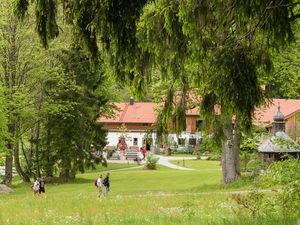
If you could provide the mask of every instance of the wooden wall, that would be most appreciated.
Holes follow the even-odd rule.
[[[287,119],[285,125],[285,131],[289,136],[295,140],[298,138],[300,138],[300,124],[296,117],[296,114],[292,116]]]

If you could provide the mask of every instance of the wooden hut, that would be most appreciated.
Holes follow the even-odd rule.
[[[258,148],[259,155],[262,161],[270,163],[276,161],[284,160],[288,156],[292,156],[300,160],[300,151],[299,147],[296,142],[285,133],[285,124],[284,115],[280,111],[280,106],[278,106],[278,110],[273,118],[272,129],[272,133],[266,136],[262,141]]]

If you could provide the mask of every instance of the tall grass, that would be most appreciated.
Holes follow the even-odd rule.
[[[96,171],[78,175],[78,179],[73,182],[64,184],[46,184],[47,197],[32,195],[29,185],[25,185],[16,180],[14,184],[14,193],[7,195],[0,195],[0,225],[34,224],[56,225],[73,224],[111,224],[124,225],[128,224],[151,225],[218,224],[238,224],[242,225],[255,224],[295,224],[297,221],[280,218],[262,218],[254,220],[250,218],[240,218],[232,212],[232,206],[233,202],[229,200],[227,194],[223,190],[220,184],[221,176],[219,164],[216,162],[192,161],[196,170],[192,171],[180,171],[161,167],[156,171],[150,171],[139,169],[124,171],[114,171],[111,166],[111,192],[108,198],[97,199],[97,191],[93,184],[93,180],[101,173],[100,169]]]

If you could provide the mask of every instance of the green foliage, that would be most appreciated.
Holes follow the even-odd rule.
[[[276,51],[272,53],[274,65],[274,71],[268,76],[263,79],[266,84],[266,90],[268,95],[272,98],[291,98],[298,99],[300,96],[300,85],[299,87],[300,79],[298,74],[299,56],[298,52],[299,48],[299,42],[295,41],[288,46],[287,46],[280,51]],[[293,25],[293,29],[295,36],[296,41],[299,38],[300,32],[299,23],[297,20]]]
[[[151,170],[156,170],[157,168],[157,164],[156,166],[158,159],[159,161],[159,158],[151,153],[147,153],[146,158],[146,163],[145,168]]]
[[[298,3],[294,4],[292,0],[286,0],[282,5],[280,1],[259,1],[253,2],[233,1],[167,1],[163,0],[155,1],[128,1],[104,0],[100,1],[90,0],[79,1],[75,0],[63,1],[64,14],[69,22],[75,27],[76,35],[91,55],[92,61],[98,61],[100,38],[109,56],[111,65],[113,65],[115,73],[120,80],[133,84],[133,90],[140,93],[145,90],[146,84],[151,81],[151,76],[155,68],[159,70],[163,79],[170,80],[179,85],[182,96],[171,115],[177,132],[185,128],[184,117],[184,112],[186,108],[186,94],[188,89],[196,87],[206,91],[202,94],[204,98],[203,108],[209,108],[207,104],[207,95],[215,96],[208,105],[221,104],[223,113],[231,115],[236,114],[240,119],[240,124],[249,130],[253,109],[262,103],[262,94],[258,77],[263,70],[270,71],[272,66],[267,47],[277,47],[293,40],[292,22],[298,19],[297,9]],[[49,1],[45,4],[41,1],[33,1],[37,17],[36,22],[39,34],[44,44],[57,35],[56,14],[56,1]],[[28,1],[18,0],[16,4],[16,11],[19,17],[23,17],[28,7]],[[169,115],[158,117],[163,121],[158,124],[164,126],[165,117],[169,117],[171,112],[170,108],[163,112]]]
[[[203,133],[202,137],[201,137],[199,145],[197,147],[197,153],[203,154],[206,153],[219,152],[218,147],[214,142],[212,135],[208,135]]]
[[[103,73],[100,68],[96,68],[91,66],[89,58],[85,54],[78,46],[73,45],[69,51],[64,51],[58,55],[59,64],[62,68],[60,72],[53,74],[46,84],[46,93],[49,103],[45,116],[45,128],[43,140],[45,150],[42,156],[43,161],[48,163],[43,164],[45,170],[53,174],[53,166],[57,165],[61,172],[63,178],[65,172],[74,176],[77,171],[84,172],[85,168],[94,167],[95,163],[104,162],[102,158],[96,159],[93,154],[93,151],[101,151],[106,144],[106,131],[101,124],[95,122],[99,111],[107,102],[107,98],[101,87],[103,80]],[[90,148],[92,144],[94,148]],[[65,176],[68,180],[68,175]]]
[[[240,149],[242,154],[245,153],[253,153],[257,151],[259,142],[259,136],[255,135],[247,135],[242,137]]]
[[[299,218],[300,206],[300,178],[299,174],[300,170],[300,164],[299,160],[292,158],[284,161],[276,162],[272,163],[262,176],[260,177],[256,186],[255,190],[246,194],[238,194],[232,195],[232,199],[238,204],[239,208],[238,213],[248,212],[252,217],[261,216],[270,216],[279,215],[284,218]],[[280,189],[274,193],[270,193],[271,196],[261,192],[260,187],[266,188],[267,187],[279,187]]]
[[[282,161],[272,163],[266,172],[266,174],[264,178],[267,183],[265,184],[274,185],[288,185],[295,182],[297,183],[300,179],[300,173],[299,175],[300,168],[300,164],[299,160],[292,158],[290,158],[290,159]]]
[[[257,153],[258,149],[258,146],[260,142],[260,138],[259,140],[260,135],[258,135],[254,133],[255,134],[251,134],[242,136],[241,140],[240,149],[240,156],[241,164],[240,162],[241,170],[248,173],[252,173],[249,175],[253,176],[257,176],[259,173],[262,165]]]
[[[244,195],[240,194],[232,194],[230,198],[237,203],[239,207],[237,213],[240,213],[240,210],[244,210],[245,209],[250,213],[251,217],[256,217],[261,215],[261,206],[264,198],[264,194],[259,192],[252,191]]]
[[[262,183],[263,186],[271,186],[278,185],[281,187],[281,191],[278,192],[274,198],[269,200],[269,204],[273,206],[271,213],[280,213],[283,217],[294,216],[299,218],[300,206],[300,162],[296,159],[292,158],[287,160],[279,162],[276,162],[271,165],[266,172],[266,175],[263,176]]]
[[[260,174],[263,169],[264,169],[266,165],[261,161],[257,152],[254,153],[246,155],[248,154],[246,154],[241,156],[241,159],[244,165],[243,171],[247,173],[248,175],[249,176],[253,178],[257,178]]]

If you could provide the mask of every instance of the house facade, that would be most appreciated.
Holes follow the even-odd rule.
[[[156,108],[158,107],[158,103],[144,102],[135,102],[132,97],[128,103],[115,103],[115,104],[119,110],[116,114],[115,118],[110,118],[100,117],[97,121],[104,124],[104,125],[108,130],[107,148],[119,150],[121,142],[122,144],[124,139],[125,141],[127,149],[138,149],[145,145],[148,150],[163,147],[157,143],[156,129],[155,124],[157,116]],[[168,134],[168,141],[172,147],[174,145],[184,148],[188,145],[196,145],[199,138],[199,134],[197,131],[197,125],[201,120],[198,112],[197,109],[187,110],[186,115],[186,130],[180,134]]]
[[[164,146],[158,145],[157,140],[155,123],[157,118],[157,114],[156,110],[159,104],[150,102],[135,102],[132,97],[129,102],[115,103],[115,105],[119,108],[114,118],[110,118],[100,117],[97,121],[104,124],[108,131],[107,147],[113,149],[119,149],[120,143],[125,141],[126,149],[138,149],[144,145],[145,145],[148,151],[152,148],[159,148]],[[300,137],[300,126],[298,117],[300,113],[300,100],[272,99],[269,104],[256,110],[253,122],[257,125],[262,127],[271,133],[273,118],[277,111],[278,105],[280,105],[284,118],[284,130],[291,138],[295,140]],[[195,146],[201,137],[201,133],[197,131],[197,127],[201,124],[202,120],[199,115],[198,108],[196,108],[186,111],[186,130],[180,134],[168,134],[168,145],[172,147],[176,147],[178,150],[185,149],[189,146]]]

